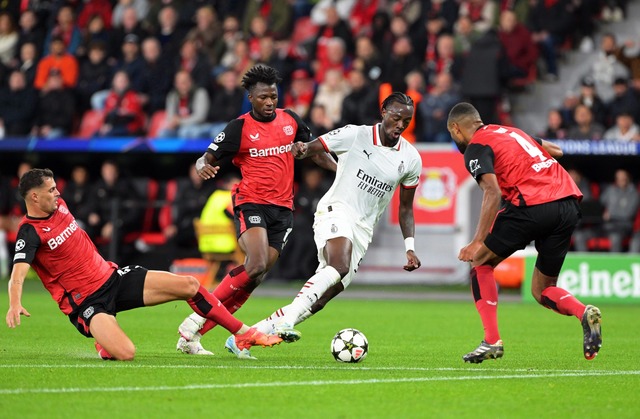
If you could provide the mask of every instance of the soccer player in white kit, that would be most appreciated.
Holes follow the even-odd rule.
[[[327,302],[344,290],[351,282],[372,239],[374,227],[389,204],[396,188],[400,185],[399,223],[405,242],[407,262],[403,269],[412,271],[420,267],[421,263],[415,253],[414,244],[415,225],[413,211],[413,201],[422,168],[421,158],[414,146],[401,136],[411,121],[414,111],[413,100],[405,94],[396,92],[384,100],[381,111],[382,122],[373,126],[358,126],[348,125],[325,134],[308,143],[299,142],[293,143],[292,154],[299,159],[326,152],[334,152],[338,157],[337,173],[332,186],[319,202],[315,213],[314,236],[318,251],[319,266],[314,276],[307,281],[290,304],[275,311],[271,316],[254,326],[265,333],[276,333],[284,340],[290,342],[298,340],[302,334],[292,327],[321,310]],[[251,357],[247,349],[238,354],[239,359]]]

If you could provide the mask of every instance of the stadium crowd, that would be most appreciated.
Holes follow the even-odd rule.
[[[380,101],[392,91],[404,91],[416,102],[416,116],[404,135],[410,142],[447,143],[451,140],[446,128],[447,113],[460,100],[470,101],[480,112],[484,122],[510,124],[508,93],[539,81],[555,83],[561,75],[557,58],[570,49],[599,50],[594,59],[586,63],[579,87],[566,97],[561,108],[550,110],[547,131],[537,133],[547,138],[640,141],[640,55],[630,56],[637,44],[631,41],[618,42],[614,34],[605,34],[597,47],[595,34],[600,22],[625,20],[627,0],[247,0],[20,0],[0,4],[0,137],[41,138],[140,136],[198,138],[214,137],[230,120],[251,108],[238,81],[255,62],[275,67],[283,77],[279,105],[295,110],[308,124],[315,136],[344,124],[371,124],[379,113]],[[127,211],[132,220],[109,226],[109,215],[97,216],[97,208],[112,191],[94,198],[93,210],[72,209],[92,229],[92,238],[106,238],[113,228],[125,230],[140,223],[145,211]],[[15,206],[12,184],[16,179],[10,176],[3,180],[0,235],[15,232],[15,217],[23,211]],[[67,201],[89,199],[99,188],[73,171],[66,183]],[[637,237],[630,241],[627,228],[622,248],[634,250]],[[114,190],[139,192],[141,188],[119,186]],[[635,191],[636,203],[638,190],[630,178],[627,189]],[[598,235],[589,233],[585,244]],[[603,200],[603,213],[611,214]],[[610,196],[603,191],[595,200]]]

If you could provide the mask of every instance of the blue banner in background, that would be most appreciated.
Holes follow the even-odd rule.
[[[187,140],[176,138],[153,139],[142,137],[127,137],[125,138],[99,138],[91,139],[63,138],[51,140],[20,138],[8,138],[0,141],[0,151],[25,152],[74,152],[119,153],[203,153],[211,143],[210,139]]]
[[[606,141],[574,140],[549,140],[561,147],[565,155],[640,155],[640,143],[634,142]]]

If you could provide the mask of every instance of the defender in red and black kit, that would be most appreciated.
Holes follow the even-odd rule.
[[[282,341],[279,337],[266,335],[247,326],[230,314],[213,295],[203,288],[195,278],[161,271],[151,271],[139,266],[128,266],[120,268],[112,262],[105,261],[100,255],[86,233],[78,224],[65,203],[60,197],[51,171],[47,169],[31,169],[21,177],[18,188],[26,204],[27,214],[20,223],[15,249],[14,264],[9,285],[9,308],[6,318],[7,325],[12,329],[20,324],[20,315],[31,316],[21,303],[22,286],[30,266],[35,270],[45,287],[81,334],[87,337],[95,337],[98,354],[104,359],[133,360],[135,347],[116,321],[116,314],[121,311],[177,300],[186,300],[195,311],[221,324],[234,334],[237,346],[249,347],[256,344],[271,346]]]
[[[518,250],[524,248],[533,241],[538,252],[532,280],[532,294],[541,305],[564,315],[573,315],[581,321],[583,329],[583,352],[586,359],[594,359],[601,346],[601,314],[597,307],[583,304],[567,291],[556,286],[559,273],[569,248],[572,234],[581,217],[579,205],[582,194],[570,176],[556,160],[563,155],[559,147],[545,140],[534,138],[516,128],[497,125],[484,125],[477,110],[469,103],[459,103],[449,112],[448,129],[460,151],[464,153],[465,165],[484,193],[478,226],[471,243],[461,249],[458,258],[471,264],[470,278],[474,300],[485,330],[485,337],[479,347],[463,357],[465,362],[479,363],[486,359],[503,357],[504,350],[497,323],[497,308],[498,296],[494,273],[495,266]]]
[[[229,123],[214,139],[203,156],[196,163],[198,174],[204,179],[210,179],[216,176],[219,166],[215,166],[216,162],[229,158],[241,170],[242,180],[233,190],[234,217],[239,245],[246,255],[245,263],[231,271],[214,290],[214,294],[231,313],[237,311],[246,301],[278,258],[292,229],[293,221],[293,195],[294,159],[291,153],[292,143],[299,141],[308,142],[312,133],[297,114],[290,110],[277,109],[278,94],[277,85],[281,80],[276,70],[266,65],[255,65],[243,76],[242,85],[247,91],[252,110]],[[176,348],[186,353],[191,353],[188,342],[199,341],[202,334],[215,327],[215,323],[191,314],[179,327],[180,338]],[[324,153],[313,159],[321,166],[332,171],[336,171],[336,163],[329,154]],[[238,354],[237,348],[227,347],[232,352]]]

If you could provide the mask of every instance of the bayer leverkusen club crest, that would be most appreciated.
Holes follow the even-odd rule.
[[[422,172],[416,205],[426,211],[439,211],[450,208],[455,197],[457,180],[454,171],[448,167],[425,167]]]

